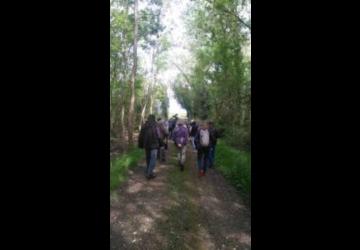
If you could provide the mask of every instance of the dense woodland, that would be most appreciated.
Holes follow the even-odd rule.
[[[167,117],[168,99],[165,86],[157,81],[157,76],[164,64],[163,52],[166,51],[168,45],[165,38],[160,34],[163,28],[160,23],[160,17],[162,9],[162,1],[149,1],[149,7],[140,11],[138,9],[138,0],[132,1],[115,0],[111,2],[110,25],[110,97],[110,109],[111,139],[123,142],[127,141],[130,146],[134,144],[134,132],[138,130],[144,119],[148,114],[153,113]],[[140,46],[147,53],[151,55],[151,70],[145,70],[139,63],[137,50]],[[160,105],[161,111],[158,110]]]
[[[126,148],[135,144],[135,134],[150,112],[168,119],[169,98],[167,92],[168,85],[173,89],[176,99],[187,112],[189,119],[213,120],[218,128],[224,129],[226,143],[235,148],[248,151],[250,147],[251,101],[251,61],[250,57],[251,31],[251,20],[248,12],[251,4],[249,0],[205,0],[189,1],[185,19],[188,41],[187,47],[191,54],[191,58],[184,62],[170,57],[167,51],[174,45],[169,42],[169,35],[166,31],[162,21],[163,13],[170,0],[112,0],[111,4],[110,23],[110,39],[111,43],[110,56],[111,122],[111,141],[113,146],[119,144]],[[170,82],[162,82],[160,76],[167,67],[176,67],[180,73]],[[146,63],[139,54],[139,50],[150,58]]]

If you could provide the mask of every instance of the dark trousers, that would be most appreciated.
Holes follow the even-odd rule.
[[[165,160],[166,162],[166,154],[167,146],[166,139],[160,141],[160,144],[157,155],[157,159],[164,162]]]
[[[199,170],[203,170],[205,173],[209,165],[209,158],[210,148],[208,147],[201,147],[203,148],[199,148],[197,152],[198,168]]]
[[[156,164],[157,152],[159,150],[155,149],[145,149],[146,158],[146,162],[147,166],[146,167],[145,174],[148,176],[152,175]]]
[[[209,167],[213,167],[213,166],[215,162],[215,155],[216,145],[212,145],[210,148],[209,157]]]

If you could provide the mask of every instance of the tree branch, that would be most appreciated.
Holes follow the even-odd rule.
[[[235,13],[232,12],[224,7],[218,9],[220,10],[231,15],[235,16],[240,23],[246,27],[251,31],[251,26],[248,24],[243,20]],[[214,7],[214,2],[208,1],[210,0],[204,0],[210,4],[212,4]]]
[[[222,9],[220,9],[227,13],[236,17],[239,22],[245,26],[250,30],[251,30],[251,26],[249,25],[239,17],[239,16],[232,12],[224,8]]]
[[[184,77],[188,83],[190,86],[191,84],[191,82],[189,78],[181,68],[175,63],[171,61],[171,62],[181,73]]]

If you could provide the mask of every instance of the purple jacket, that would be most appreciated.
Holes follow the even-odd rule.
[[[176,127],[173,133],[173,139],[176,144],[176,145],[181,144],[183,146],[184,146],[188,143],[188,139],[189,133],[187,127],[185,125],[181,125]]]

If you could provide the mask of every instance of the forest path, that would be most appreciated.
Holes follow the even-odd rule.
[[[249,209],[244,203],[239,194],[215,169],[210,169],[205,177],[198,178],[196,166],[196,154],[188,144],[186,164],[185,169],[182,173],[176,162],[176,148],[171,144],[167,153],[168,158],[166,163],[157,162],[155,170],[157,177],[151,180],[146,180],[144,176],[144,163],[130,171],[128,180],[110,195],[110,249],[136,249],[147,250],[162,249],[202,249],[206,250],[219,249],[239,249],[244,250],[251,249],[251,217]]]

